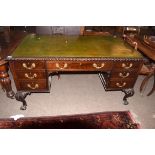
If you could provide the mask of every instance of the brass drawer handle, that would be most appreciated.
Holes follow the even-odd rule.
[[[68,64],[66,62],[63,67],[60,67],[59,63],[56,63],[56,67],[62,70],[63,69],[67,68],[68,66]]]
[[[34,72],[33,76],[29,76],[28,73],[25,73],[25,77],[29,79],[33,79],[37,77],[37,74],[35,73]]]
[[[103,63],[101,63],[101,66],[99,66],[95,63],[93,63],[93,67],[97,69],[100,69],[104,67],[106,65]]]
[[[126,82],[123,82],[123,84],[117,83],[116,82],[116,86],[120,87],[121,88],[125,86],[126,84]]]
[[[28,87],[34,90],[35,89],[39,88],[39,85],[37,84],[36,83],[34,87],[29,84],[27,84],[27,88]]]
[[[133,65],[131,62],[128,66],[124,63],[122,63],[122,67],[126,69],[128,69],[132,67]]]
[[[119,76],[123,78],[125,78],[129,76],[130,74],[128,71],[126,74],[122,73],[119,73]]]
[[[30,70],[36,67],[35,63],[32,63],[30,67],[28,67],[26,63],[24,63],[21,65],[25,68]]]

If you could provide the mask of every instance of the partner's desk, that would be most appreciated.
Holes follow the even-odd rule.
[[[17,100],[23,102],[21,109],[26,109],[26,104],[25,97],[32,92],[49,92],[50,88],[49,75],[51,75],[68,72],[75,73],[81,72],[84,73],[92,72],[98,74],[105,89],[106,90],[119,90],[125,93],[124,99],[123,97],[124,104],[128,104],[127,98],[134,94],[133,88],[143,63],[143,58],[139,52],[126,43],[123,39],[111,36],[37,36],[33,34],[29,34],[22,40],[12,54],[5,59],[7,60],[0,60],[0,79],[2,87],[6,92],[8,97],[13,98],[15,97]],[[10,68],[17,89],[17,93],[14,93],[11,87],[11,83],[8,74],[8,68]]]

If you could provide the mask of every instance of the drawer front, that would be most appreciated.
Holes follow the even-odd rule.
[[[43,61],[15,61],[14,64],[15,69],[18,70],[30,70],[41,69],[45,69],[45,62]]]
[[[139,70],[139,68],[141,65],[141,63],[140,62],[130,61],[122,61],[120,62],[115,62],[114,65],[113,70],[123,70],[121,69],[126,70]]]
[[[109,89],[122,89],[133,88],[135,81],[135,79],[132,79],[128,80],[114,80],[108,81],[107,89],[108,88]]]
[[[16,74],[19,80],[20,79],[30,80],[39,79],[46,79],[46,75],[45,71],[40,72],[36,71],[16,71]]]
[[[118,71],[113,72],[115,71],[113,71],[110,76],[110,78],[117,78],[124,79],[137,78],[137,72],[133,71],[125,70],[122,70]]]
[[[104,70],[102,71],[110,70],[112,68],[113,62],[111,61],[107,61],[99,62],[97,61],[93,62],[95,61],[87,62],[76,62],[66,61],[62,62],[64,61],[54,62],[48,61],[47,64],[47,68],[48,70],[63,71],[75,71],[73,70],[78,71],[78,70],[81,71],[91,71]]]
[[[47,81],[46,80],[42,80],[32,81],[33,80],[28,81],[24,80],[26,81],[23,80],[21,81],[19,81],[19,88],[20,90],[33,91],[35,92],[36,91],[48,90]]]

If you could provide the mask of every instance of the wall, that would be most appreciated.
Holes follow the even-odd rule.
[[[49,34],[47,35],[51,34],[50,35],[54,34],[58,34],[73,35],[79,35],[80,33],[80,26],[37,26],[36,29],[37,34]]]

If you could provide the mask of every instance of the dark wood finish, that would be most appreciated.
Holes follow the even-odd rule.
[[[137,76],[137,71],[125,70],[115,70],[117,71],[112,71],[110,75],[110,78],[118,78],[125,79],[130,78],[128,79],[132,78],[136,78],[134,77]]]
[[[69,60],[53,60],[50,58],[35,58],[33,59],[25,58],[21,60],[17,58],[17,60],[9,60],[10,68],[13,75],[17,90],[17,91],[22,92],[20,91],[27,92],[49,92],[50,86],[48,79],[48,76],[51,72],[52,74],[56,73],[59,74],[59,73],[67,71],[76,72],[85,72],[92,71],[97,73],[101,72],[102,73],[106,73],[108,74],[103,74],[104,82],[104,86],[106,90],[118,90],[122,91],[126,89],[130,89],[134,87],[135,82],[136,82],[139,71],[143,63],[143,59],[129,59],[129,60],[124,58],[120,59],[114,58],[115,59],[110,59],[106,58],[102,60],[95,60],[94,58],[90,59],[91,58],[78,59],[66,58]],[[27,106],[25,99],[21,93],[16,93],[22,95],[18,95],[22,100],[23,105],[21,109],[25,110],[26,104]],[[126,96],[124,100],[125,104],[127,104],[127,98],[131,96],[129,95],[124,94]]]
[[[137,61],[122,61],[118,62],[115,62],[114,65],[115,66],[114,69],[117,70],[115,69],[119,70],[117,69],[124,70],[134,70],[132,69],[136,70],[139,69],[139,62]]]
[[[30,71],[26,71],[20,70],[22,71],[16,71],[16,74],[19,79],[23,79],[27,80],[34,79],[32,80],[39,79],[45,79],[46,75],[46,72],[44,71],[33,71],[35,70]]]
[[[15,70],[36,70],[45,69],[45,62],[43,61],[36,61],[32,60],[34,61],[18,61],[12,62],[14,63],[10,65],[15,65],[13,66],[17,69]]]
[[[45,61],[34,61],[30,60],[28,61],[10,61],[10,68],[14,77],[14,79],[17,89],[17,91],[27,91],[36,92],[40,91],[41,92],[45,91],[49,91],[48,77],[46,68]]]
[[[25,100],[27,93],[36,92],[49,92],[50,84],[48,79],[49,74],[53,74],[57,73],[58,74],[62,72],[90,72],[88,71],[99,73],[103,73],[101,80],[104,85],[105,90],[120,90],[122,91],[128,89],[132,89],[137,79],[138,75],[143,63],[143,58],[135,58],[125,57],[127,58],[119,57],[121,58],[113,57],[109,57],[111,58],[105,57],[82,57],[84,58],[76,57],[38,57],[32,57],[28,58],[24,57],[20,58],[16,57],[17,58],[8,57],[6,63],[1,62],[0,68],[1,66],[0,73],[1,84],[3,89],[7,90],[8,94],[13,93],[11,86],[10,80],[8,76],[8,72],[7,61],[9,62],[9,66],[14,79],[17,90],[17,92],[15,96],[17,100],[23,102],[23,111],[27,105]],[[8,54],[12,52],[16,48],[20,41],[18,38],[14,45],[9,51]],[[124,98],[125,102],[127,97]],[[130,95],[125,95],[128,96]]]
[[[14,98],[14,94],[15,95],[12,89],[11,85],[11,81],[9,77],[8,70],[8,63],[6,61],[2,60],[0,60],[0,83],[2,87],[2,88],[6,93],[7,97],[12,98]]]
[[[143,63],[142,61],[130,61],[132,60],[127,61],[121,60],[123,61],[115,61],[111,70],[108,74],[102,74],[101,76],[101,80],[103,84],[104,82],[104,86],[106,90],[120,90],[124,89],[133,88],[138,76],[138,75]],[[104,77],[104,81],[103,79]]]
[[[102,83],[104,88],[106,89],[104,90],[122,90],[125,94],[125,96],[123,98],[124,103],[122,104],[126,105],[130,103],[127,101],[127,98],[133,96],[134,94],[134,90],[133,88],[135,80],[133,78],[133,81],[122,81],[124,80],[120,81],[118,80],[114,82],[113,80],[112,82],[106,79],[109,75],[107,74],[99,73],[99,77]],[[123,87],[118,87],[121,85]],[[112,85],[109,85],[110,84]]]
[[[19,86],[18,90],[35,92],[39,91],[43,91],[48,90],[48,86],[46,80],[47,79],[43,80],[19,80]]]
[[[135,82],[137,78],[136,77],[132,78],[110,78],[110,75],[106,73],[99,73],[99,76],[103,85],[106,91],[107,90],[120,90],[128,88],[133,88]]]
[[[47,69],[51,71],[104,71],[111,70],[112,66],[113,66],[113,62],[111,61],[91,61],[87,62],[83,61],[47,61]]]
[[[134,77],[133,79],[111,79],[107,81],[107,87],[110,89],[121,90],[127,88],[132,88],[134,85],[135,81]]]

